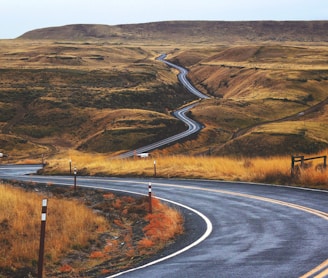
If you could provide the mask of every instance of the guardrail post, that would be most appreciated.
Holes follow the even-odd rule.
[[[47,203],[47,199],[43,199],[42,203],[41,222],[40,244],[39,251],[38,270],[38,278],[42,278],[43,272],[43,267],[44,249],[45,234],[46,222]]]

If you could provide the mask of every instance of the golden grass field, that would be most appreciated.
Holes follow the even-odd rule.
[[[42,195],[31,192],[25,192],[20,189],[2,185],[0,188],[0,200],[1,216],[0,220],[1,234],[1,249],[0,269],[18,269],[22,267],[29,267],[34,268],[37,266],[40,235],[40,228]],[[46,242],[47,246],[45,253],[45,264],[50,265],[57,261],[69,250],[78,246],[86,246],[91,240],[96,240],[101,231],[108,230],[109,225],[105,218],[95,213],[82,204],[71,200],[61,200],[54,198],[49,198],[48,203],[48,210]]]
[[[104,155],[83,153],[75,151],[70,152],[57,155],[56,157],[50,159],[44,170],[46,174],[69,174],[69,160],[72,159],[72,164],[80,170],[80,175],[128,176],[151,177],[155,176],[154,161],[156,162],[156,177],[170,178],[211,179],[215,180],[236,181],[255,182],[276,184],[291,185],[324,189],[328,189],[328,171],[315,170],[317,165],[323,164],[323,159],[313,160],[311,167],[305,170],[301,170],[299,176],[291,178],[291,156],[254,157],[256,158],[241,157],[237,158],[225,157],[217,157],[201,156],[195,157],[179,155],[169,156],[159,152],[151,158],[142,159],[138,158],[124,159],[111,159]],[[327,155],[327,149],[321,153],[305,157],[322,156]]]

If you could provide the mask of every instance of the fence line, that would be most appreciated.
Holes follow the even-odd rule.
[[[295,164],[298,163],[300,163],[300,169],[301,168],[305,168],[306,166],[305,160],[306,161],[319,159],[323,159],[323,168],[326,169],[327,165],[327,156],[319,156],[306,158],[303,156],[292,156],[291,159],[291,176],[294,177],[296,173],[296,170],[299,169]]]

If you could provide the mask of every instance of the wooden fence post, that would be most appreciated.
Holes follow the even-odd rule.
[[[327,156],[322,157],[324,158],[324,163],[323,166],[325,170],[327,166]]]
[[[295,172],[294,174],[295,161],[295,157],[293,156],[291,156],[291,176],[293,179]]]

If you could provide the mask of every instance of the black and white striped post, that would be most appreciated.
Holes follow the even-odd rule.
[[[76,183],[78,182],[76,182],[77,174],[77,170],[75,166],[74,169],[74,191],[76,191],[76,187],[77,187]]]
[[[152,187],[151,182],[149,182],[148,189],[149,205],[149,213],[152,213]]]
[[[38,270],[38,278],[42,278],[43,268],[44,249],[45,234],[46,222],[47,204],[47,199],[43,199],[42,203],[41,222],[40,242],[39,251]]]

